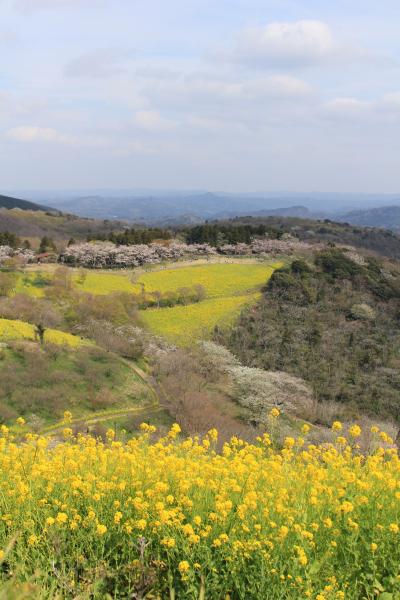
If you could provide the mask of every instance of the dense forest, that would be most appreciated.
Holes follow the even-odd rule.
[[[316,253],[311,261],[295,260],[290,267],[279,269],[274,273],[264,291],[263,297],[259,304],[243,313],[239,322],[232,330],[215,334],[218,341],[226,344],[245,364],[271,370],[284,371],[303,378],[311,384],[316,399],[325,404],[330,401],[340,403],[354,417],[359,409],[371,414],[400,418],[400,376],[399,372],[400,344],[399,324],[400,318],[400,278],[398,266],[390,262],[384,263],[373,258],[366,258],[353,252],[345,252],[332,248]]]
[[[99,240],[100,241],[109,241],[119,245],[125,245],[148,244],[156,240],[166,240],[171,238],[171,232],[168,230],[160,228],[127,228],[120,232],[112,231],[108,233],[98,234],[91,234],[87,236],[87,241]]]
[[[192,227],[184,231],[187,243],[191,244],[200,243],[200,244],[207,243],[213,246],[219,246],[224,244],[249,243],[254,239],[258,237],[267,237],[270,239],[280,239],[284,232],[279,228],[268,226],[262,223],[254,225],[248,224],[240,224],[206,223]]]

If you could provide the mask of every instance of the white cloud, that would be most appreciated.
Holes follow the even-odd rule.
[[[72,144],[76,143],[76,138],[62,133],[56,129],[33,126],[20,126],[9,129],[6,133],[7,137],[15,141],[27,143],[38,142],[56,143],[65,144]]]
[[[123,72],[121,65],[122,60],[127,57],[127,53],[123,53],[117,50],[109,49],[98,49],[82,55],[68,62],[64,68],[64,75],[68,77],[87,78],[107,78]]]
[[[234,61],[257,66],[290,66],[314,64],[331,57],[340,51],[333,38],[332,32],[327,24],[321,21],[311,20],[301,20],[296,22],[273,22],[263,27],[253,27],[245,29],[239,36],[231,57]]]
[[[151,110],[145,110],[136,112],[135,117],[135,124],[140,128],[147,131],[152,132],[165,132],[173,129],[177,124],[173,121],[165,118],[161,116],[159,112]]]
[[[386,110],[396,112],[400,111],[400,92],[393,92],[387,94],[382,98],[381,107]]]
[[[329,117],[338,118],[348,118],[352,119],[357,118],[364,117],[370,114],[374,107],[372,102],[365,101],[352,97],[339,97],[327,102],[323,108],[324,113]]]
[[[301,79],[287,75],[277,75],[248,82],[242,86],[245,94],[249,94],[254,97],[261,96],[268,96],[283,99],[303,97],[311,94],[313,89],[310,85]]]

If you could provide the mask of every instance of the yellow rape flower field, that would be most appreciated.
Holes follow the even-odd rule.
[[[26,432],[23,418],[10,430],[1,426],[0,451],[1,513],[0,544],[1,576],[4,598],[108,598],[261,600],[268,599],[356,600],[377,598],[395,600],[400,595],[400,460],[388,436],[374,428],[375,444],[369,455],[361,455],[356,442],[362,431],[354,427],[345,432],[337,421],[331,431],[331,440],[319,446],[307,442],[308,426],[303,427],[302,438],[285,438],[282,447],[274,447],[272,429],[250,444],[236,438],[219,447],[217,430],[212,430],[202,439],[182,438],[177,424],[164,437],[157,439],[153,426],[141,425],[142,434],[130,440],[117,439],[113,430],[108,430],[105,441],[81,434],[75,438],[65,422],[64,442],[54,446],[47,438]],[[270,419],[277,420],[277,410]]]
[[[162,292],[175,291],[180,288],[196,285],[202,285],[206,291],[206,299],[196,304],[190,304],[186,306],[179,306],[149,309],[141,312],[142,323],[154,333],[165,337],[173,341],[183,344],[189,344],[195,339],[208,337],[216,325],[226,326],[231,324],[243,308],[256,302],[261,295],[256,290],[267,283],[275,269],[280,267],[283,263],[249,263],[245,264],[233,263],[221,264],[197,265],[146,273],[138,279],[138,286],[143,285],[146,292],[151,292],[157,289]]]
[[[22,339],[31,340],[36,340],[35,331],[35,326],[26,322],[18,320],[0,319],[0,340],[18,340]],[[45,334],[45,341],[55,344],[76,347],[90,343],[78,337],[65,332],[53,329],[46,329]]]
[[[227,326],[238,316],[243,308],[255,302],[260,296],[259,292],[247,295],[207,299],[196,304],[157,309],[149,309],[140,313],[143,324],[155,334],[183,344],[190,344],[194,339],[207,338],[216,325]]]
[[[284,263],[244,263],[236,262],[230,263],[183,266],[162,270],[152,271],[145,273],[138,278],[135,288],[139,294],[143,284],[147,293],[157,291],[164,292],[175,291],[181,288],[196,285],[201,285],[205,288],[208,298],[224,297],[236,294],[242,295],[263,285],[267,282],[275,269],[281,267]]]

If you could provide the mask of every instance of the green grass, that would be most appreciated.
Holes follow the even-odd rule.
[[[256,293],[222,298],[215,298],[207,299],[200,303],[159,309],[150,309],[141,312],[142,321],[153,333],[183,344],[190,344],[193,340],[208,337],[216,325],[226,326],[232,323],[244,307],[253,303],[258,299],[260,294]]]
[[[135,372],[127,361],[122,360],[116,355],[93,346],[82,347],[73,350],[67,347],[41,346],[30,342],[10,342],[8,346],[0,351],[0,419],[8,421],[21,414],[29,420],[34,415],[45,423],[51,424],[60,420],[65,409],[71,410],[76,420],[107,414],[113,415],[127,409],[140,408],[154,402],[147,385]]]

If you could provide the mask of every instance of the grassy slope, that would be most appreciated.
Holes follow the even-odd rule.
[[[148,385],[136,371],[134,363],[122,360],[119,356],[88,345],[73,349],[67,346],[59,347],[46,346],[42,347],[32,342],[21,341],[10,343],[0,350],[0,377],[2,384],[0,388],[0,419],[8,421],[21,414],[30,419],[33,414],[44,423],[55,423],[62,417],[64,410],[69,409],[73,414],[75,419],[90,418],[101,415],[127,414],[131,411],[139,411],[148,405],[153,405],[156,400]]]
[[[101,220],[90,219],[66,214],[51,213],[40,210],[20,210],[0,208],[0,231],[9,231],[16,234],[23,239],[27,238],[36,246],[41,237],[45,235],[53,238],[56,243],[62,245],[71,237],[81,241],[86,240],[87,235],[108,233],[114,229],[122,229],[123,222],[105,222]]]

